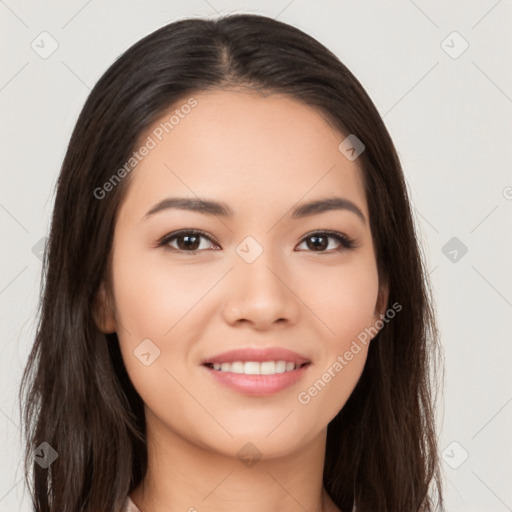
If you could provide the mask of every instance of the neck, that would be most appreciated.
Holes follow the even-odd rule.
[[[238,512],[261,512],[303,511],[314,512],[340,512],[323,488],[323,469],[325,453],[326,429],[299,451],[270,458],[251,458],[251,447],[245,447],[249,456],[245,458],[234,458],[197,445],[168,429],[154,417],[147,417],[148,469],[143,481],[131,494],[131,498],[142,512]],[[242,448],[247,442],[234,439],[233,443]]]

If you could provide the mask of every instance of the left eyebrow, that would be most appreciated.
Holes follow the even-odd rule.
[[[144,219],[164,210],[171,209],[179,209],[193,211],[204,214],[232,218],[234,213],[230,206],[225,203],[209,200],[194,198],[188,198],[170,197],[161,201],[155,205],[145,214]],[[366,219],[360,208],[351,201],[345,198],[335,197],[331,197],[319,200],[314,200],[297,206],[292,210],[291,219],[295,220],[333,210],[344,210],[349,211],[357,215],[364,224],[366,224]]]
[[[357,215],[364,224],[366,224],[366,219],[360,208],[355,203],[345,198],[335,197],[325,198],[326,199],[316,200],[302,204],[294,208],[291,215],[292,219],[298,219],[332,210],[347,210]]]

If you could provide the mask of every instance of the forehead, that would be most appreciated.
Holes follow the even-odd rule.
[[[237,214],[252,206],[259,208],[273,204],[288,208],[300,201],[339,194],[356,203],[367,217],[367,210],[361,169],[356,161],[349,161],[338,148],[345,136],[328,123],[321,113],[304,103],[289,96],[280,94],[262,95],[256,92],[215,90],[198,92],[174,104],[142,134],[136,148],[145,143],[152,148],[140,161],[132,173],[130,185],[122,207],[128,207],[140,217],[152,205],[167,195],[216,198],[230,204]]]

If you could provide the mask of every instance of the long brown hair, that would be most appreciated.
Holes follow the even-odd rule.
[[[123,363],[116,334],[101,334],[94,321],[95,298],[101,281],[109,276],[108,266],[117,210],[130,182],[129,174],[102,199],[95,194],[130,157],[140,135],[167,109],[192,93],[213,88],[240,87],[287,94],[322,112],[327,120],[344,135],[354,134],[366,145],[357,162],[362,168],[380,281],[389,285],[389,304],[399,303],[403,310],[372,340],[363,374],[346,404],[328,426],[324,479],[325,488],[339,508],[349,512],[355,503],[358,512],[409,512],[442,508],[441,480],[434,417],[440,353],[431,293],[415,231],[405,180],[393,142],[376,108],[359,82],[337,57],[316,40],[290,25],[260,15],[236,14],[212,20],[184,19],[167,25],[146,36],[123,53],[102,76],[88,97],[71,136],[58,181],[50,234],[43,261],[43,283],[36,338],[20,385],[20,404],[26,442],[25,473],[35,512],[117,512],[128,494],[141,482],[147,468],[143,402],[130,381]],[[31,455],[43,443],[47,443],[59,456],[45,469]]]

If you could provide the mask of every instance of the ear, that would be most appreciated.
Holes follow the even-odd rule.
[[[104,281],[102,281],[97,293],[95,300],[93,314],[95,323],[100,331],[106,334],[116,332],[117,330],[117,323],[115,318],[114,309],[109,294],[106,289]]]
[[[382,323],[381,316],[385,316],[387,306],[389,297],[389,289],[387,284],[382,284],[379,289],[379,291],[376,303],[374,314],[374,333],[371,338],[372,339],[377,335],[383,325],[380,328],[376,322]]]
[[[389,298],[389,288],[387,284],[381,284],[380,286],[375,308],[375,320],[380,319],[380,315],[384,315],[385,314]]]

